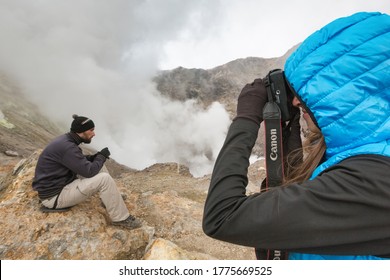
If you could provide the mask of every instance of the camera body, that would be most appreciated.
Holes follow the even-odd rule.
[[[269,72],[265,80],[265,84],[267,89],[268,95],[268,100],[271,101],[271,98],[278,106],[281,112],[281,119],[283,122],[291,120],[294,115],[294,110],[292,102],[294,95],[285,77],[284,72],[280,69],[274,69]]]

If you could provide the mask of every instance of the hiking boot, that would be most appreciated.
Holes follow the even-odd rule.
[[[120,226],[129,229],[134,229],[138,228],[142,226],[142,223],[137,219],[133,216],[131,214],[128,218],[122,221],[114,222],[111,223],[116,226]]]

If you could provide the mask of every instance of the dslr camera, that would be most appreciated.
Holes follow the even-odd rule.
[[[270,71],[267,75],[265,79],[265,85],[267,90],[268,96],[268,102],[275,102],[278,106],[280,110],[281,114],[281,121],[284,122],[289,121],[295,116],[295,111],[293,106],[292,101],[294,97],[293,90],[290,86],[285,76],[284,72],[280,69],[275,69]]]

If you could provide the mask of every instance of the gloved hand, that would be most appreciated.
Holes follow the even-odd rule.
[[[106,157],[107,158],[109,158],[110,154],[110,152],[108,148],[106,148],[108,147],[104,148],[98,153]]]
[[[253,83],[245,85],[238,98],[237,110],[237,114],[234,120],[238,118],[245,118],[254,121],[259,127],[263,119],[263,109],[265,105],[268,100],[267,93],[263,80],[264,79],[255,79]]]

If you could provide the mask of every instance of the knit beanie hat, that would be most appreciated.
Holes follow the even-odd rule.
[[[90,119],[86,117],[76,115],[75,113],[73,116],[72,114],[73,119],[74,119],[71,125],[71,131],[77,133],[81,133],[86,131],[95,127],[94,122]]]

